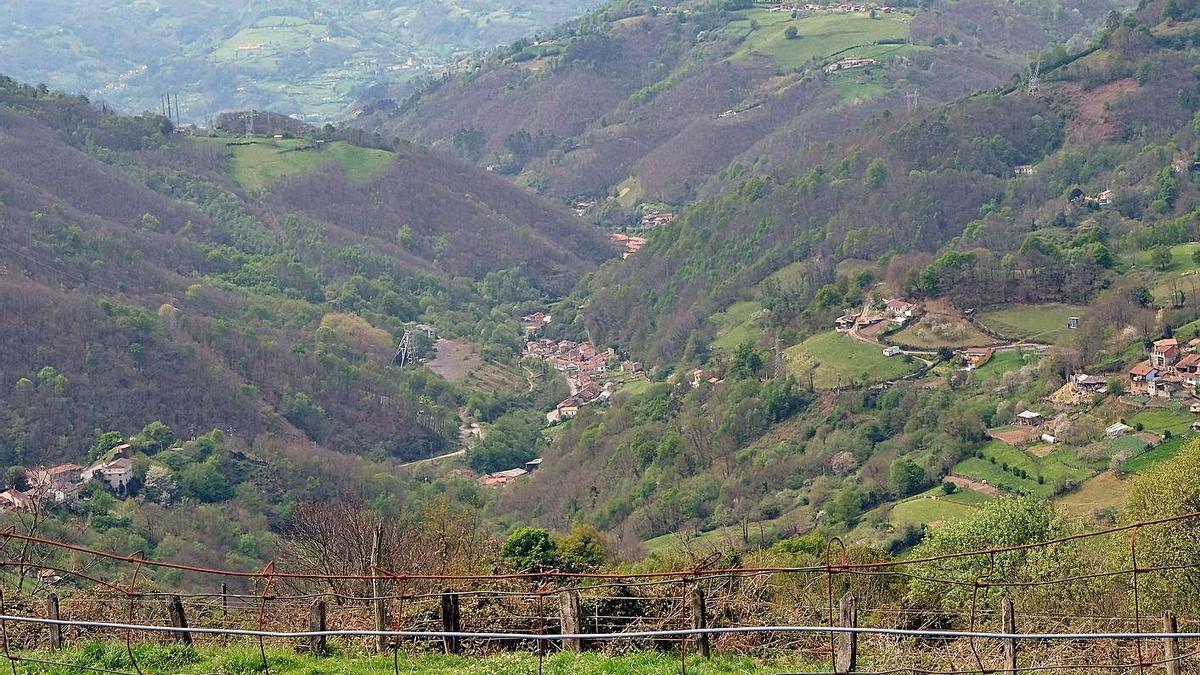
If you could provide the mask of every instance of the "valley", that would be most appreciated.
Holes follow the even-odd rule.
[[[371,668],[376,657],[418,672],[660,672],[935,671],[1157,667],[1174,661],[1171,635],[1141,635],[1152,615],[1195,621],[1200,432],[1200,3],[1193,0],[848,3],[739,0],[615,0],[547,6],[477,0],[433,5],[259,8],[200,35],[210,51],[166,54],[210,73],[255,72],[259,89],[299,96],[265,110],[215,103],[213,124],[115,112],[105,101],[0,76],[0,519],[0,587],[19,618],[4,619],[23,671],[55,673],[95,663],[114,671],[245,672]],[[397,42],[427,31],[447,41],[413,46],[413,77],[289,66],[320,43],[365,61],[407,58]],[[245,653],[187,623],[264,638]],[[118,645],[108,633],[170,621],[161,636]],[[51,598],[73,622],[67,650],[52,642]],[[1062,631],[1139,633],[1058,648]],[[45,16],[22,9],[21,31]]]

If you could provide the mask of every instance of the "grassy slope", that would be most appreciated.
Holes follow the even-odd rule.
[[[1061,447],[1045,458],[1039,458],[1001,441],[990,441],[982,449],[986,458],[969,457],[956,464],[954,472],[980,480],[985,480],[990,484],[1004,489],[1047,497],[1053,494],[1056,483],[1071,481],[1079,482],[1089,477],[1092,472],[1079,466],[1070,449]],[[1006,462],[1010,468],[1020,468],[1028,472],[1030,478],[1020,478],[1001,467]],[[1041,474],[1045,479],[1045,483],[1038,483],[1037,478]],[[990,458],[995,458],[996,464],[991,463]]]
[[[1056,341],[1066,330],[1066,319],[1071,316],[1081,316],[1086,308],[1078,306],[1054,303],[1041,305],[1016,305],[981,313],[979,319],[984,325],[1001,334],[1012,338],[1031,339],[1046,342]]]
[[[1145,285],[1151,289],[1156,302],[1165,304],[1171,301],[1172,289],[1172,280],[1178,280],[1178,289],[1184,291],[1190,298],[1192,286],[1192,280],[1188,278],[1196,273],[1200,267],[1191,257],[1193,253],[1200,248],[1200,244],[1189,243],[1171,246],[1172,261],[1165,271],[1154,266],[1151,260],[1151,251],[1141,251],[1127,258],[1130,266],[1126,274],[1139,275],[1145,280]]]
[[[188,650],[179,647],[143,644],[135,648],[138,664],[148,672],[169,672],[183,675],[209,673],[262,673],[258,647],[242,646]],[[634,653],[613,658],[593,653],[576,656],[558,652],[546,658],[544,673],[561,675],[654,675],[679,672],[679,657],[668,653]],[[473,658],[440,656],[400,657],[399,672],[417,675],[524,675],[538,671],[538,660],[535,654],[505,654],[486,658]],[[394,672],[392,658],[346,655],[318,658],[302,655],[289,648],[268,649],[269,672],[279,675],[370,675]],[[123,643],[94,643],[59,654],[39,653],[26,655],[36,658],[123,671],[133,670]],[[740,673],[779,672],[782,667],[763,665],[746,658],[718,656],[710,660],[693,657],[688,659],[687,672],[712,675]],[[46,666],[25,662],[19,672],[42,675],[74,675],[81,671],[75,668]]]
[[[338,163],[348,176],[357,179],[364,179],[387,166],[392,160],[392,153],[386,151],[359,147],[343,142],[331,142],[316,146],[310,141],[302,139],[256,139],[248,145],[229,146],[233,154],[230,167],[233,177],[242,187],[252,191],[265,190],[280,179],[314,170],[323,162],[332,161]],[[200,139],[204,142],[214,142],[227,143],[226,139]]]
[[[714,324],[719,327],[717,336],[712,343],[712,349],[724,352],[732,353],[737,346],[747,340],[757,340],[762,330],[752,319],[753,315],[761,309],[761,305],[754,301],[743,301],[735,303],[722,312],[713,317]]]
[[[923,493],[896,504],[890,511],[889,520],[894,526],[912,525],[919,526],[969,516],[981,504],[990,499],[987,495],[971,490],[961,490],[951,495],[945,495],[939,486]]]
[[[815,368],[813,375],[814,387],[827,389],[853,382],[864,383],[879,382],[903,376],[914,371],[919,367],[919,363],[908,364],[899,356],[886,358],[878,345],[865,343],[840,333],[831,331],[813,336],[803,342],[788,349],[789,368],[802,378],[810,368]]]
[[[863,13],[847,14],[826,13],[792,19],[789,12],[776,12],[760,9],[739,11],[738,18],[731,22],[726,30],[746,33],[746,38],[734,58],[743,58],[753,53],[774,57],[784,68],[799,68],[812,59],[824,59],[849,48],[862,47],[853,51],[853,55],[883,58],[900,55],[915,48],[908,45],[871,45],[876,41],[884,39],[908,39],[910,16],[903,14],[880,14],[873,20]],[[785,32],[789,26],[795,26],[798,30],[796,39],[787,39]],[[757,23],[758,28],[751,30],[751,21]]]

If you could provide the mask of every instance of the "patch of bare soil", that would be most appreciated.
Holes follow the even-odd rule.
[[[469,343],[456,340],[438,339],[436,345],[437,353],[435,357],[428,360],[426,364],[431,370],[451,382],[461,382],[466,379],[470,372],[482,365],[482,360],[478,355],[474,354]]]

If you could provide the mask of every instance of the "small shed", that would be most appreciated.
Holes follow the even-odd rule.
[[[1040,414],[1029,410],[1025,410],[1017,415],[1017,420],[1019,424],[1026,426],[1040,426],[1044,421],[1044,417]]]

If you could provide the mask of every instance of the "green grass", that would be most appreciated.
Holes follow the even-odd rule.
[[[1078,489],[1064,495],[1055,502],[1069,513],[1081,516],[1087,516],[1097,509],[1107,507],[1118,507],[1124,502],[1127,483],[1119,478],[1114,472],[1107,471],[1084,482]]]
[[[959,462],[954,468],[954,472],[979,480],[986,480],[990,485],[1011,491],[1046,497],[1053,496],[1057,484],[1084,481],[1093,474],[1092,470],[1082,467],[1083,461],[1069,448],[1059,448],[1045,458],[1039,458],[1003,442],[994,440],[981,447],[985,458],[969,457]],[[1011,468],[1020,468],[1028,473],[1029,478],[1020,478],[1011,472]],[[1037,481],[1038,475],[1044,477],[1044,484]],[[1010,468],[1009,472],[1002,469],[1005,462]]]
[[[1188,444],[1189,440],[1181,435],[1163,443],[1151,450],[1129,460],[1122,465],[1121,470],[1127,473],[1140,473],[1150,469],[1165,461],[1174,458]]]
[[[315,170],[322,162],[336,162],[349,177],[359,180],[365,179],[389,165],[393,155],[388,151],[358,147],[341,141],[318,144],[306,139],[273,139],[255,138],[251,144],[228,146],[232,153],[230,168],[233,178],[244,188],[251,191],[265,190],[281,179]],[[203,142],[226,144],[230,139],[197,139]]]
[[[257,646],[243,645],[192,649],[171,645],[141,644],[134,651],[138,664],[145,672],[196,675],[214,673],[237,675],[262,672],[262,662]],[[617,656],[586,653],[578,656],[559,651],[546,658],[544,672],[553,675],[664,675],[679,672],[679,656],[670,653],[638,652]],[[293,648],[268,648],[267,655],[271,673],[279,675],[375,675],[394,672],[392,657],[365,656],[335,647],[334,655],[322,658],[300,654]],[[416,675],[525,675],[538,672],[538,657],[531,653],[511,653],[485,657],[460,657],[432,655],[410,657],[401,655],[398,672]],[[23,653],[26,657],[121,671],[133,671],[124,643],[105,642],[69,649],[60,653]],[[703,675],[726,675],[804,670],[820,666],[796,660],[766,664],[748,658],[718,655],[708,660],[693,655],[688,658],[687,671]],[[18,666],[17,673],[44,675],[77,675],[82,671],[72,667],[43,665],[25,661]],[[366,646],[360,643],[354,647],[355,652]]]
[[[981,375],[991,377],[1002,375],[1007,372],[1018,370],[1026,365],[1037,363],[1040,357],[1036,352],[1016,351],[1007,351],[1003,352],[996,352],[988,362],[977,371]]]
[[[1039,305],[1014,305],[999,309],[982,312],[978,317],[979,321],[992,330],[1004,336],[1016,339],[1027,339],[1043,342],[1055,342],[1067,332],[1066,323],[1068,316],[1080,316],[1084,313],[1085,307],[1055,303]]]
[[[1144,409],[1128,418],[1125,422],[1130,426],[1135,426],[1140,423],[1146,431],[1161,435],[1165,431],[1169,431],[1175,435],[1180,435],[1188,432],[1196,416],[1177,408],[1171,407],[1169,408],[1152,408]]]
[[[823,13],[815,15],[803,15],[793,20],[788,12],[773,12],[762,9],[739,10],[725,30],[746,37],[733,58],[744,58],[752,54],[771,56],[782,66],[790,69],[804,66],[814,59],[820,61],[854,47],[848,55],[882,58],[901,55],[916,48],[910,45],[873,45],[876,41],[888,39],[908,39],[911,16],[902,13],[886,14],[880,13],[875,20],[863,13]],[[785,34],[789,26],[794,26],[798,30],[796,39],[788,39]],[[752,21],[758,26],[752,29]]]
[[[738,345],[748,340],[756,341],[761,334],[761,329],[751,317],[761,309],[761,304],[754,301],[743,301],[735,303],[722,312],[713,316],[713,321],[717,328],[717,336],[713,341],[711,347],[716,350],[728,353],[732,353]]]
[[[894,526],[912,525],[917,526],[969,516],[976,510],[979,505],[992,498],[988,496],[972,490],[960,490],[951,495],[945,495],[940,486],[898,503],[890,510],[889,519]]]
[[[1191,256],[1200,246],[1197,242],[1176,245],[1171,247],[1172,259],[1171,263],[1164,271],[1151,263],[1151,251],[1141,251],[1127,258],[1129,266],[1128,273],[1139,276],[1145,281],[1145,285],[1152,289],[1152,294],[1156,301],[1165,304],[1171,302],[1172,288],[1172,280],[1178,280],[1178,289],[1183,291],[1190,299],[1193,280],[1200,288],[1200,279],[1190,279],[1200,268]]]
[[[831,331],[813,336],[801,343],[786,350],[789,369],[802,380],[806,379],[809,370],[813,370],[813,383],[815,387],[825,389],[854,384],[867,384],[894,379],[909,374],[919,368],[920,362],[906,363],[901,356],[887,357],[883,355],[883,348],[878,345],[866,343],[835,331]]]

